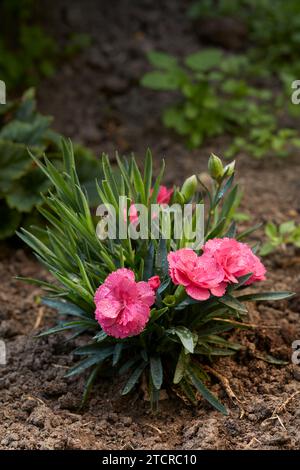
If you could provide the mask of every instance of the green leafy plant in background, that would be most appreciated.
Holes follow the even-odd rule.
[[[176,92],[179,97],[177,103],[166,108],[163,113],[163,121],[166,127],[173,129],[180,135],[184,136],[189,147],[194,148],[199,147],[207,137],[223,134],[230,134],[233,140],[225,155],[231,157],[235,155],[241,150],[247,151],[256,157],[262,157],[273,151],[283,155],[299,144],[296,131],[292,129],[280,129],[272,101],[272,94],[269,90],[256,88],[248,84],[246,77],[249,64],[245,56],[226,56],[218,49],[205,49],[184,58],[184,66],[181,66],[176,58],[165,53],[153,51],[148,54],[148,58],[155,70],[144,75],[141,81],[142,85],[155,90]]]
[[[279,249],[285,250],[288,245],[293,245],[298,248],[300,248],[300,225],[296,225],[294,221],[288,221],[276,226],[273,222],[268,222],[265,227],[265,234],[267,238],[267,242],[263,244],[260,250],[260,255],[265,256]]]
[[[85,332],[85,343],[74,351],[74,355],[80,359],[67,373],[67,377],[74,377],[89,370],[83,398],[83,403],[87,399],[98,374],[118,374],[126,378],[122,394],[128,394],[144,375],[147,384],[152,408],[157,407],[161,388],[174,389],[193,403],[197,403],[200,395],[222,413],[227,413],[226,408],[207,387],[209,380],[207,365],[216,357],[235,354],[241,347],[228,339],[228,333],[236,329],[252,328],[245,320],[247,311],[246,301],[283,299],[293,294],[286,292],[242,293],[252,273],[242,276],[237,283],[228,286],[226,293],[221,297],[210,296],[207,300],[200,301],[188,296],[183,285],[174,285],[168,266],[168,254],[189,245],[189,237],[174,238],[174,221],[170,212],[170,238],[148,239],[100,239],[96,234],[96,222],[89,208],[90,203],[79,182],[71,142],[63,142],[64,172],[58,171],[47,157],[43,161],[32,156],[34,161],[54,186],[46,199],[47,205],[41,212],[47,220],[48,228],[35,235],[30,231],[22,230],[19,237],[33,249],[37,257],[47,268],[56,280],[52,282],[30,279],[24,281],[42,286],[48,294],[43,303],[58,310],[60,317],[58,325],[44,332],[40,336],[70,331],[73,338]],[[140,334],[117,337],[106,334],[95,318],[94,295],[99,286],[106,282],[108,274],[123,272],[125,267],[145,289],[153,276],[160,279],[148,321]],[[253,229],[237,233],[235,224],[229,216],[239,189],[234,184],[234,162],[224,167],[219,157],[212,155],[209,161],[209,172],[212,178],[210,189],[194,176],[187,179],[181,188],[174,188],[171,202],[182,204],[205,201],[208,206],[208,216],[205,221],[205,241],[221,237],[235,237],[239,240],[245,239]],[[164,161],[157,178],[153,179],[151,153],[147,151],[143,174],[139,169],[133,156],[130,160],[118,158],[118,172],[113,172],[107,155],[103,155],[102,162],[104,179],[97,184],[100,202],[114,207],[117,217],[121,210],[121,219],[125,215],[118,202],[120,196],[126,196],[128,208],[133,203],[142,203],[148,207],[157,201],[164,172]],[[195,228],[194,216],[189,220],[190,228]]]
[[[82,33],[74,33],[70,35],[63,47],[59,46],[55,39],[45,32],[45,30],[39,25],[39,21],[41,14],[41,6],[37,0],[2,0],[0,7],[0,16],[3,20],[1,25],[0,36],[0,77],[6,84],[8,91],[18,89],[23,90],[30,86],[36,86],[40,78],[52,76],[61,60],[66,59],[71,59],[91,44],[91,35]]]
[[[49,76],[54,72],[56,60],[58,53],[58,47],[54,40],[37,24],[35,15],[38,4],[35,0],[2,0],[0,7],[0,15],[3,20],[0,33],[0,78],[5,81],[8,90],[19,88],[23,89],[29,86],[36,85],[38,78],[42,76]]]
[[[30,157],[29,151],[40,159],[46,150],[49,158],[57,168],[61,167],[60,135],[51,129],[52,117],[44,116],[37,112],[34,90],[30,89],[23,95],[22,99],[0,107],[0,240],[12,236],[21,223],[26,225],[38,221],[36,208],[43,204],[43,196],[51,187],[53,183],[47,178],[43,174]],[[82,146],[76,144],[74,149],[78,167],[78,172],[82,183],[89,192],[91,200],[95,202],[95,190],[92,194],[94,175],[99,169],[99,165],[93,154]]]
[[[267,90],[259,90],[249,85],[241,73],[247,69],[248,63],[244,56],[237,56],[225,57],[219,49],[205,49],[184,58],[184,66],[181,66],[176,58],[165,53],[152,51],[148,55],[149,62],[157,69],[144,75],[141,81],[143,86],[160,91],[176,91],[181,94],[177,104],[167,107],[163,114],[163,122],[165,126],[173,129],[179,134],[185,136],[188,146],[192,148],[201,146],[205,138],[226,133],[232,134],[234,141],[228,152],[236,153],[239,148],[239,141],[249,141],[249,146],[256,135],[260,133],[270,133],[277,125],[275,116],[271,113],[269,104],[272,94]],[[268,150],[262,139],[256,138],[250,149],[257,147],[257,153],[264,154]],[[290,137],[291,133],[286,131],[279,134],[278,138],[283,139],[282,135]],[[237,132],[239,136],[235,139]]]
[[[294,129],[288,128],[277,129],[273,123],[271,126],[255,127],[249,130],[247,137],[235,137],[232,143],[225,152],[225,157],[231,158],[239,153],[245,153],[258,159],[267,156],[275,155],[278,157],[286,157],[291,154],[293,150],[300,147],[300,140],[298,132]]]
[[[68,41],[64,49],[64,54],[66,58],[72,58],[82,51],[86,49],[91,46],[92,42],[92,39],[90,35],[85,33],[74,33],[69,36]]]
[[[148,57],[150,62],[157,70],[147,73],[141,80],[142,85],[155,90],[175,91],[180,93],[181,98],[176,105],[168,107],[163,114],[163,121],[166,126],[173,129],[179,134],[185,136],[189,147],[197,147],[201,145],[205,138],[226,133],[232,133],[256,123],[262,125],[273,121],[272,116],[264,112],[263,102],[270,97],[269,93],[249,87],[242,78],[234,79],[244,66],[245,57],[235,57],[225,58],[222,52],[217,49],[207,49],[187,56],[184,61],[184,67],[180,65],[176,58],[161,52],[149,52]],[[254,97],[263,101],[259,107],[255,101],[250,100]]]
[[[299,51],[300,41],[300,5],[298,0],[203,0],[199,1],[195,1],[188,11],[188,14],[191,18],[204,20],[207,18],[234,18],[245,27],[246,37],[243,44],[243,48],[246,49],[251,59],[256,62],[260,62],[262,73],[273,71],[280,75],[282,72],[289,73],[295,76],[299,71],[299,63],[300,55]]]

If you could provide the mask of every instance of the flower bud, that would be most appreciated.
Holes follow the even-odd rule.
[[[221,180],[224,174],[223,164],[222,163],[221,159],[214,154],[212,153],[210,156],[208,164],[208,170],[210,175],[214,180],[219,181]]]
[[[163,300],[163,302],[166,306],[171,307],[175,306],[176,304],[176,299],[174,295],[167,295]]]
[[[224,168],[224,175],[226,172],[226,176],[230,177],[231,176],[232,176],[235,170],[235,161],[230,162],[232,163],[226,165]]]
[[[176,191],[174,197],[174,202],[182,205],[185,203],[185,199],[183,195],[180,191]]]
[[[186,179],[181,189],[181,194],[186,202],[190,200],[196,192],[198,183],[196,175],[192,175],[192,176]]]
[[[186,291],[184,286],[179,284],[175,291],[174,296],[176,300],[176,304],[180,303],[186,296]]]

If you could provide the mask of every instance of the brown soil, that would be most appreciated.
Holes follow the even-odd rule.
[[[228,417],[221,416],[202,400],[197,408],[189,407],[171,393],[164,395],[158,414],[153,415],[140,390],[136,389],[128,398],[118,396],[122,383],[119,378],[102,379],[97,385],[86,410],[78,411],[84,379],[64,379],[64,373],[73,364],[72,343],[66,343],[63,335],[38,340],[33,337],[37,332],[55,323],[56,314],[38,304],[40,291],[15,280],[13,276],[48,277],[46,273],[27,251],[19,247],[1,245],[0,253],[0,338],[5,340],[8,351],[8,364],[0,367],[0,449],[296,449],[300,449],[300,367],[291,363],[291,343],[300,337],[300,301],[299,294],[288,302],[262,303],[250,307],[250,321],[258,326],[255,331],[235,333],[234,339],[244,344],[245,349],[233,359],[221,359],[214,363],[215,369],[228,379],[232,389],[239,399],[239,406],[230,400],[219,380],[212,381],[211,388],[226,404],[230,412]],[[190,29],[185,14],[185,2],[165,1],[159,6],[147,1],[118,2],[117,11],[112,1],[96,9],[94,1],[84,2],[84,16],[80,12],[80,1],[66,2],[60,0],[53,11],[47,27],[56,29],[61,39],[72,29],[89,31],[94,40],[94,45],[71,63],[63,65],[54,78],[42,84],[39,96],[42,110],[54,115],[57,128],[98,150],[135,150],[142,155],[146,146],[151,146],[157,159],[165,152],[170,167],[165,179],[168,183],[181,181],[184,175],[205,170],[207,154],[211,151],[221,155],[225,145],[222,138],[210,143],[198,152],[189,152],[172,136],[162,129],[159,120],[159,111],[166,98],[138,87],[138,77],[148,68],[144,56],[145,51],[154,48],[180,54],[197,50],[200,42]],[[251,222],[271,220],[281,222],[290,218],[300,221],[300,159],[295,157],[286,161],[273,158],[258,163],[248,156],[241,156],[238,162],[238,179],[246,190],[242,210],[252,215]],[[300,253],[290,248],[285,252],[270,256],[266,261],[269,274],[262,290],[300,290]],[[261,360],[268,354],[287,361],[287,365],[275,366]],[[263,234],[258,232],[257,239]]]

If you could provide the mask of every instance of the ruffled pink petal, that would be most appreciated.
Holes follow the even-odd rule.
[[[149,306],[153,305],[153,304],[155,300],[155,293],[154,291],[148,283],[143,281],[141,281],[137,283],[137,288],[139,296],[139,300]]]
[[[97,320],[101,320],[104,316],[106,318],[111,318],[113,319],[117,317],[120,312],[122,308],[122,304],[119,301],[110,299],[103,299],[98,302],[96,308],[96,316]]]
[[[190,284],[190,280],[188,276],[183,272],[182,272],[178,269],[174,269],[173,274],[174,279],[176,282],[176,284],[181,284],[184,286],[186,286]]]
[[[224,282],[215,287],[210,289],[210,290],[212,294],[213,295],[217,297],[221,297],[225,294],[227,285],[225,282]]]
[[[130,280],[134,282],[135,281],[135,277],[134,272],[129,269],[125,268],[121,268],[116,271],[113,272],[108,275],[105,281],[105,285],[109,288],[112,288],[121,283],[123,279],[127,279]]]
[[[119,338],[123,338],[138,335],[144,328],[149,319],[150,312],[150,308],[146,305],[142,303],[136,303],[134,306],[128,307],[123,310],[121,316],[118,321],[113,324],[108,325],[107,323],[104,323],[102,327],[106,333],[110,335]]]
[[[186,291],[189,296],[197,300],[204,301],[202,300],[206,300],[210,297],[210,293],[208,289],[202,288],[191,284],[187,288],[186,286]]]

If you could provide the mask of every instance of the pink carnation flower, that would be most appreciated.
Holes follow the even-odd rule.
[[[157,203],[160,204],[167,204],[169,203],[173,193],[173,189],[169,189],[165,186],[160,186],[157,198]],[[129,208],[129,219],[130,223],[134,224],[138,224],[139,218],[138,212],[134,203],[131,203],[130,207]],[[124,210],[124,222],[127,223],[127,211],[125,207]],[[152,195],[153,189],[151,189],[150,195]],[[157,217],[156,213],[155,215],[154,213],[153,218]]]
[[[169,253],[168,257],[170,277],[175,285],[183,285],[186,289],[187,294],[191,297],[197,300],[207,300],[211,294],[218,297],[224,295],[226,288],[226,284],[224,281],[224,273],[221,267],[218,265],[213,257],[209,255],[198,256],[192,249],[181,249],[174,252]]]
[[[135,224],[137,223],[139,219],[138,212],[135,205],[132,203],[129,208],[129,217],[130,223]],[[125,207],[123,211],[124,213],[124,222],[127,223],[127,210]]]
[[[104,331],[109,335],[118,338],[124,338],[130,336],[138,335],[144,328],[149,318],[150,310],[150,306],[155,302],[155,292],[147,282],[136,282],[134,272],[126,268],[122,268],[108,275],[104,283],[97,289],[94,299],[96,306],[95,316]]]
[[[161,185],[159,188],[158,194],[157,197],[157,203],[160,204],[169,204],[170,201],[173,193],[173,188],[169,189],[165,186]],[[152,195],[153,191],[153,189],[151,189],[150,195]]]
[[[225,275],[225,281],[233,283],[237,283],[239,277],[251,273],[253,273],[249,280],[244,284],[249,285],[256,281],[260,281],[265,280],[266,269],[257,256],[255,255],[247,244],[239,242],[231,238],[223,238],[221,239],[214,239],[207,241],[203,248],[205,254],[213,256],[217,263],[223,268]]]
[[[158,275],[155,275],[148,279],[148,283],[153,290],[157,290],[159,287],[161,283],[160,279]]]

